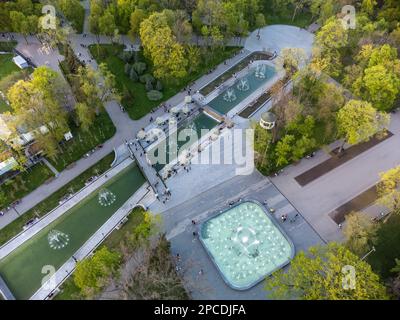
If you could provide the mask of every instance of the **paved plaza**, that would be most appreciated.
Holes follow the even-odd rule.
[[[400,141],[398,137],[400,133],[400,114],[396,113],[392,115],[392,120],[389,129],[394,135],[342,165],[303,187],[302,187],[293,179],[298,175],[308,170],[329,158],[329,156],[323,150],[319,150],[314,158],[301,160],[298,164],[287,167],[282,174],[271,179],[278,189],[283,193],[314,227],[326,241],[339,241],[343,239],[342,233],[338,226],[328,215],[333,210],[357,196],[377,183],[380,179],[379,174],[399,165],[400,163]],[[330,146],[330,149],[337,147],[341,142],[336,142]],[[368,210],[376,213],[378,210],[376,208]]]
[[[225,283],[196,236],[193,236],[193,231],[198,232],[199,224],[205,221],[227,207],[229,202],[245,198],[251,198],[261,202],[268,201],[268,207],[276,210],[273,217],[281,226],[293,242],[297,252],[306,249],[310,246],[324,243],[319,235],[300,214],[294,223],[288,221],[296,215],[297,211],[279,191],[262,175],[255,171],[252,175],[236,176],[197,195],[178,205],[163,212],[164,227],[168,238],[171,242],[172,253],[175,255],[179,253],[181,260],[178,264],[184,274],[188,289],[193,299],[266,299],[266,293],[263,289],[263,282],[246,291],[233,290]],[[282,214],[287,214],[289,219],[283,223],[280,218]],[[197,225],[191,224],[194,219]],[[199,274],[200,270],[204,272]]]

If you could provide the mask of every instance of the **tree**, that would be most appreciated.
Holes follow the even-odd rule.
[[[107,249],[107,247],[103,247],[96,252],[95,252],[93,256],[78,262],[74,274],[74,284],[80,289],[82,294],[87,297],[92,297],[104,287],[111,276],[115,273],[120,261],[120,256],[117,252],[113,252]]]
[[[96,35],[98,42],[99,40],[99,36],[101,33],[100,23],[99,19],[103,14],[103,8],[102,1],[100,0],[91,0],[90,3],[90,15],[89,19],[90,31],[94,34]]]
[[[368,44],[363,46],[358,54],[355,58],[358,64],[347,67],[347,73],[345,79],[345,84],[352,89],[354,93],[362,98],[371,102],[378,110],[391,110],[399,92],[400,80],[400,61],[398,58],[396,49],[387,44],[378,47]]]
[[[109,36],[111,40],[114,35],[115,31],[117,28],[113,14],[108,10],[106,10],[103,15],[99,18],[98,23],[99,33],[102,34]]]
[[[102,101],[103,102],[107,99],[113,97],[115,93],[116,79],[115,75],[109,70],[107,64],[102,62],[99,66],[100,71],[99,69],[100,75],[98,75],[98,79],[102,76],[104,80],[101,86],[100,87],[100,92],[99,90],[101,102]]]
[[[356,100],[350,100],[344,107],[340,109],[337,115],[337,123],[339,136],[344,138],[344,141],[352,145],[368,141],[373,136],[378,133],[384,132],[388,126],[390,119],[389,115],[378,111],[368,102]],[[341,150],[343,149],[343,143]]]
[[[5,191],[0,191],[0,209],[4,208],[7,204],[8,203],[8,199],[4,192]]]
[[[330,18],[317,34],[316,39],[316,46],[313,53],[313,65],[319,65],[321,70],[332,76],[337,76],[342,72],[341,54],[341,50],[348,45],[348,32],[344,28],[340,19]]]
[[[268,160],[267,153],[268,151],[271,146],[272,139],[272,135],[270,131],[263,128],[257,123],[252,124],[252,125],[254,132],[254,150],[256,153],[256,163],[259,168],[263,168],[265,167],[267,163],[266,164],[267,158]]]
[[[57,72],[43,66],[35,69],[32,75],[32,80],[28,81],[19,81],[8,91],[8,96],[16,121],[17,125],[22,125],[29,131],[37,132],[36,138],[42,140],[48,141],[41,144],[45,153],[50,154],[54,157],[54,149],[61,151],[58,142],[64,138],[64,134],[69,131],[66,111],[64,109],[66,92],[65,89],[66,84]],[[41,126],[46,126],[47,133],[38,132],[38,131]]]
[[[277,144],[275,149],[276,157],[277,155],[276,163],[278,167],[280,166],[284,166],[288,164],[291,158],[291,154],[293,149],[293,144],[295,141],[295,137],[292,135],[285,135]]]
[[[291,262],[290,268],[284,271],[281,269],[273,274],[271,277],[266,279],[265,290],[269,291],[269,297],[277,299],[330,300],[384,300],[388,299],[385,287],[380,281],[379,276],[374,273],[369,264],[362,260],[343,246],[336,243],[330,243],[324,246],[320,246],[310,247],[307,252],[301,251]],[[345,271],[347,266],[354,266],[355,274],[355,284],[352,288],[351,273]]]
[[[95,120],[96,114],[93,108],[89,108],[86,103],[77,103],[75,107],[75,111],[79,122],[81,127],[84,131],[89,131],[90,128],[93,124]]]
[[[346,239],[346,247],[351,251],[357,255],[361,257],[370,249],[376,235],[376,227],[369,217],[365,213],[359,212],[353,212],[346,216],[346,221],[343,233]]]
[[[374,12],[375,6],[377,5],[377,1],[375,0],[363,0],[362,3],[362,10],[370,16],[372,16]]]
[[[256,27],[258,30],[257,34],[259,37],[260,33],[261,28],[263,28],[266,24],[266,20],[264,14],[260,13],[258,15],[257,13],[256,20]]]
[[[80,33],[83,26],[81,25],[81,21],[83,21],[85,14],[85,10],[84,8],[78,0],[58,0],[57,2],[64,16],[72,23],[73,27],[76,31]]]
[[[174,35],[179,43],[187,42],[191,40],[192,35],[193,31],[192,30],[192,26],[187,18],[189,18],[186,12],[182,10],[173,11],[171,10],[164,10],[167,17],[168,23]]]
[[[392,107],[399,93],[400,81],[399,77],[392,73],[388,73],[388,70],[384,66],[380,65],[376,65],[365,70],[365,75],[363,79],[366,91],[366,95],[373,104],[380,110],[390,110]]]
[[[164,234],[153,241],[152,247],[148,245],[142,246],[132,255],[129,258],[137,268],[127,268],[127,272],[125,277],[121,277],[117,282],[111,295],[108,295],[110,291],[103,292],[102,298],[108,299],[131,300],[165,300],[178,300],[189,299],[185,289],[188,285],[187,281],[183,285],[183,280],[176,270],[176,262],[173,258],[170,251],[170,244],[166,239]]]
[[[285,70],[287,75],[290,76],[294,74],[300,67],[304,66],[305,63],[307,59],[307,56],[303,48],[283,48],[277,62],[280,67]]]
[[[101,79],[100,74],[96,71],[89,65],[85,67],[80,67],[78,70],[78,77],[80,84],[81,91],[84,97],[83,102],[88,106],[92,108],[98,115],[103,106],[102,102],[100,98],[100,90],[99,86]]]
[[[187,69],[188,62],[185,55],[183,46],[177,42],[168,24],[165,12],[159,13],[157,12],[152,14],[145,20],[141,23],[140,34],[145,54],[147,56],[152,60],[154,67],[154,74],[156,78],[171,81],[175,81],[184,77],[187,75]],[[160,44],[164,44],[161,47]]]
[[[390,289],[394,296],[398,298],[400,298],[400,259],[395,259],[396,266],[395,267],[391,269],[391,272],[396,274],[396,275],[390,282]]]
[[[10,12],[10,17],[12,28],[15,32],[21,33],[23,35],[26,42],[28,44],[27,36],[31,33],[33,33],[37,32],[39,20],[37,16],[34,15],[26,16],[21,12],[13,11]]]
[[[132,13],[130,17],[130,29],[129,34],[131,38],[131,39],[135,40],[139,35],[140,29],[140,24],[147,18],[147,14],[145,10],[136,7],[134,11]]]
[[[288,2],[292,5],[294,9],[292,17],[292,20],[293,22],[298,13],[299,12],[304,9],[307,5],[309,5],[311,1],[309,0],[289,0]]]
[[[377,202],[382,205],[386,207],[391,211],[390,214],[394,212],[398,212],[398,209],[400,209],[400,166],[391,169],[386,172],[380,174],[380,181],[377,186],[378,197],[379,197]],[[387,218],[390,216],[388,214]]]
[[[191,73],[196,70],[201,63],[201,55],[200,48],[196,46],[190,45],[189,44],[186,48],[187,56],[188,61],[190,61],[189,65],[189,69],[188,72]]]

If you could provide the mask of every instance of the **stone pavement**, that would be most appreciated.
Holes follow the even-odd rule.
[[[271,25],[261,29],[260,34],[260,40],[257,39],[258,30],[257,30],[250,34],[248,38],[246,39],[244,47],[250,51],[262,51],[266,50],[272,52],[276,51],[279,55],[283,48],[302,48],[308,56],[311,57],[314,38],[313,34],[305,30],[298,27],[285,25]]]
[[[218,185],[214,186],[203,192],[197,193],[179,205],[169,208],[163,212],[164,229],[167,234],[167,238],[171,241],[171,250],[174,256],[179,253],[181,260],[178,264],[184,277],[187,288],[194,299],[228,299],[266,299],[266,293],[263,289],[262,282],[249,290],[243,291],[233,290],[225,283],[196,236],[193,236],[193,231],[199,233],[199,225],[228,206],[228,202],[250,197],[261,202],[268,201],[268,205],[276,210],[274,218],[286,232],[293,242],[297,251],[305,250],[310,246],[323,243],[323,241],[306,220],[300,215],[294,223],[290,223],[289,220],[296,215],[297,211],[277,189],[262,175],[255,171],[252,175],[240,176],[235,176]],[[281,223],[281,214],[288,214],[288,221]],[[202,275],[198,275],[200,269],[204,271]],[[191,223],[192,219],[196,222],[195,226]]]

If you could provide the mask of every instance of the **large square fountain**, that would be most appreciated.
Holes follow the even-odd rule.
[[[234,289],[239,290],[245,290],[250,288],[275,271],[287,265],[294,256],[294,245],[281,228],[257,201],[250,200],[242,202],[210,219],[201,225],[200,236],[200,240],[214,263],[220,272],[225,282]]]

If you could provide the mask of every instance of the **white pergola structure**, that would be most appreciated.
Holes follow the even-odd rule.
[[[276,115],[270,112],[266,112],[262,114],[260,120],[260,126],[268,130],[272,130],[275,126],[276,122]]]

